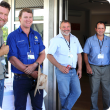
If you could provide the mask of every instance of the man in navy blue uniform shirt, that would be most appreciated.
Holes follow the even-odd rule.
[[[21,10],[19,14],[20,27],[10,34],[9,35],[7,39],[7,43],[9,46],[10,51],[9,49],[8,60],[12,63],[11,70],[14,74],[13,88],[14,92],[15,102],[15,110],[26,110],[26,102],[28,93],[29,93],[31,98],[31,102],[33,110],[42,110],[43,94],[43,90],[40,90],[41,95],[37,92],[36,96],[34,98],[34,94],[35,86],[33,89],[33,84],[34,78],[37,78],[37,73],[36,69],[38,66],[38,64],[40,64],[44,61],[45,57],[45,47],[43,44],[41,37],[39,33],[35,31],[30,28],[32,24],[33,20],[33,14],[31,10],[27,8],[25,8]]]

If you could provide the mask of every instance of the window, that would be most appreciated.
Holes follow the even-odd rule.
[[[6,42],[8,35],[8,22],[2,27],[3,34],[3,38],[5,45],[6,43]],[[6,66],[6,71],[8,71],[8,64],[7,55],[4,55],[6,63],[5,68]]]
[[[8,23],[2,27],[3,35],[3,39],[6,45],[6,42],[8,34],[8,24],[7,26]]]
[[[106,24],[106,28],[105,35],[106,35],[110,37],[110,24]]]

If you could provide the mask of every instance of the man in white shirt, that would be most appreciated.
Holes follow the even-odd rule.
[[[80,83],[79,79],[81,78],[82,74],[82,57],[81,53],[83,52],[82,48],[78,40],[75,36],[70,33],[71,31],[71,25],[69,21],[65,20],[64,19],[61,23],[60,27],[61,33],[57,35],[57,36],[52,39],[51,38],[50,46],[49,48],[47,57],[51,63],[55,66],[55,71],[58,84],[58,89],[61,103],[62,109],[63,110],[71,110],[71,109],[79,97],[81,93]],[[76,73],[76,67],[78,61],[78,69]],[[67,68],[70,67],[72,68]]]

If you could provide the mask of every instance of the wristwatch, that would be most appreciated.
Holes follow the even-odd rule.
[[[39,63],[36,61],[35,63],[36,63],[38,67]]]

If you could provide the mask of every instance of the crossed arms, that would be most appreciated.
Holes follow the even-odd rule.
[[[27,74],[28,74],[32,75],[30,74],[36,71],[34,71],[38,65],[35,63],[27,65],[23,64],[17,57],[13,56],[12,55],[9,59],[10,63],[14,66],[19,70]],[[35,61],[38,62],[40,64],[44,61],[45,57],[45,50],[41,51],[43,52],[40,52],[38,59]]]

